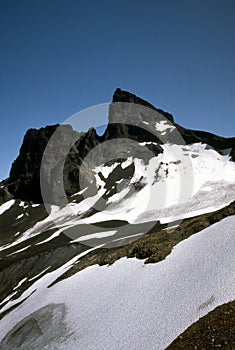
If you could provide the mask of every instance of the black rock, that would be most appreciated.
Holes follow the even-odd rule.
[[[124,102],[138,104],[149,108],[154,110],[158,112],[168,119],[171,123],[174,123],[174,119],[172,115],[169,113],[155,107],[153,105],[146,101],[129,92],[122,90],[119,88],[117,88],[114,93],[113,98],[113,102]]]
[[[97,135],[95,129],[91,128],[87,132],[79,134],[73,130],[71,126],[65,124],[59,129],[59,124],[45,127],[40,129],[31,129],[27,131],[22,144],[19,155],[12,165],[9,177],[4,183],[4,188],[1,189],[0,196],[0,204],[13,197],[13,198],[40,203],[42,200],[40,185],[40,174],[42,158],[47,144],[50,138],[56,131],[60,133],[47,160],[46,168],[43,174],[43,181],[46,185],[48,197],[45,201],[56,203],[58,198],[56,193],[57,183],[62,178],[66,195],[70,196],[80,190],[80,166],[83,160],[90,151],[96,146],[108,140],[117,139],[130,139],[138,142],[149,141],[158,143],[154,147],[148,146],[155,155],[162,151],[161,145],[162,141],[149,130],[140,126],[146,112],[153,120],[157,115],[167,119],[169,123],[175,126],[182,138],[175,142],[189,144],[197,142],[205,143],[219,151],[229,149],[233,161],[235,161],[235,138],[225,138],[207,132],[190,130],[176,124],[172,115],[160,109],[155,108],[153,105],[131,93],[117,88],[113,96],[113,101],[110,105],[109,116],[109,123],[102,137]],[[91,180],[89,172],[81,174],[89,184]],[[124,114],[123,120],[117,119],[120,114]],[[66,149],[73,140],[69,153]],[[128,107],[122,110],[123,102]],[[61,163],[67,154],[66,160],[64,164]],[[122,144],[120,140],[120,148]]]

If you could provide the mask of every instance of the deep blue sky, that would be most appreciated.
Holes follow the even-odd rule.
[[[17,155],[25,132],[30,127],[38,127],[62,122],[74,113],[92,105],[109,102],[116,87],[131,91],[155,105],[172,113],[178,123],[189,128],[206,130],[225,136],[234,136],[235,68],[235,1],[231,0],[154,0],[119,0],[80,1],[76,0],[0,0],[0,114],[1,118],[0,157],[0,179],[8,176],[10,165]]]

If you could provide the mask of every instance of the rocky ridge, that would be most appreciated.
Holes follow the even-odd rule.
[[[79,135],[79,141],[75,141],[66,159],[63,176],[66,195],[70,196],[80,190],[79,183],[79,171],[82,161],[89,152],[96,146],[108,140],[123,138],[135,140],[139,142],[155,142],[159,145],[151,149],[156,155],[162,151],[161,146],[161,141],[145,129],[134,125],[136,122],[136,115],[132,116],[128,115],[127,122],[124,124],[116,122],[117,116],[118,103],[129,103],[146,107],[163,115],[171,124],[177,128],[186,144],[190,144],[200,142],[205,143],[220,152],[224,150],[229,150],[232,160],[235,161],[235,138],[226,138],[202,131],[198,131],[186,129],[176,123],[172,115],[160,109],[158,109],[149,103],[131,93],[116,88],[110,108],[109,117],[109,123],[103,135],[99,136],[94,128],[91,128],[86,132]],[[10,198],[20,199],[37,203],[42,203],[42,198],[40,188],[40,167],[44,151],[49,140],[55,131],[59,128],[59,124],[55,125],[47,126],[40,129],[30,129],[27,131],[20,149],[19,155],[12,165],[9,178],[2,182],[3,186],[0,191],[0,204]],[[56,146],[58,151],[58,159],[53,158],[51,166],[55,174],[60,163],[60,159],[64,154],[63,150],[68,142],[72,139],[77,140],[78,133],[68,125],[63,125],[60,129],[61,136],[60,141]],[[48,179],[48,189],[54,186]],[[132,125],[127,125],[128,120]]]

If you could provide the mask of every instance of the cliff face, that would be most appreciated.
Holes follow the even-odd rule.
[[[10,172],[9,180],[7,182],[8,187],[8,191],[16,198],[35,201],[39,200],[41,198],[39,177],[40,171],[40,167],[43,153],[45,149],[46,145],[48,141],[59,125],[45,127],[38,130],[34,129],[29,129],[26,133],[24,137],[23,143],[20,149],[19,155],[12,165]]]
[[[61,167],[61,160],[66,154],[66,147],[74,139],[74,144],[67,157],[64,166],[64,184],[67,195],[71,195],[79,190],[79,167],[82,160],[91,149],[99,143],[99,138],[94,129],[90,129],[87,133],[83,133],[79,135],[79,140],[77,143],[78,133],[69,125],[63,125],[59,128],[59,124],[51,126],[47,126],[38,130],[34,129],[28,130],[24,138],[19,155],[12,165],[9,178],[6,182],[8,190],[15,198],[29,201],[38,202],[42,201],[40,186],[40,172],[43,155],[47,144],[52,135],[56,132],[60,134],[55,142],[51,151],[51,156],[46,158],[49,160],[47,172],[48,192],[53,191],[54,183],[58,175],[57,173]]]
[[[69,196],[79,191],[79,171],[82,161],[89,152],[96,146],[108,140],[115,139],[129,139],[140,142],[155,142],[156,145],[150,149],[157,155],[162,150],[161,146],[162,142],[157,136],[150,132],[145,128],[140,127],[142,122],[144,122],[144,114],[134,112],[133,105],[148,107],[151,115],[151,110],[157,112],[168,120],[180,133],[186,144],[201,142],[207,144],[220,152],[226,149],[231,149],[229,151],[233,161],[235,161],[235,138],[223,138],[204,131],[195,131],[186,129],[175,123],[173,116],[168,113],[156,108],[149,103],[129,92],[118,89],[114,92],[112,104],[110,104],[109,117],[109,123],[102,137],[97,135],[95,129],[91,128],[85,133],[81,134],[78,141],[76,141],[78,134],[69,125],[65,125],[60,128],[61,135],[60,140],[56,146],[56,155],[52,156],[49,166],[51,175],[56,173],[65,147],[67,143],[74,139],[75,141],[66,159],[63,177],[66,194]],[[40,170],[42,158],[47,144],[52,135],[58,129],[59,124],[51,126],[47,126],[38,130],[34,129],[28,130],[25,136],[17,159],[13,162],[9,178],[4,183],[5,187],[1,191],[1,201],[12,196],[15,198],[35,202],[42,202],[40,187]],[[121,102],[126,104],[130,103],[130,109],[126,111],[127,115],[123,122],[120,122],[119,114],[122,112],[116,102]],[[48,177],[48,191],[53,190],[55,176],[51,176],[51,181]],[[155,118],[153,113],[151,118]]]

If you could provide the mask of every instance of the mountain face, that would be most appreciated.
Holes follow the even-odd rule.
[[[9,177],[0,184],[0,320],[1,324],[0,349],[72,349],[83,348],[96,350],[105,348],[120,349],[136,349],[144,347],[142,341],[146,341],[145,349],[164,349],[189,326],[219,305],[235,299],[233,240],[235,205],[235,138],[225,138],[203,131],[188,130],[177,124],[172,115],[157,108],[131,93],[117,89],[109,106],[109,122],[102,136],[98,135],[94,127],[83,133],[76,132],[71,125],[55,125],[27,131],[18,156],[12,165]],[[105,265],[113,264],[111,270]],[[141,325],[135,322],[140,319]]]
[[[168,113],[156,108],[149,103],[131,93],[117,89],[113,96],[114,107],[110,105],[109,123],[102,137],[97,135],[95,129],[90,129],[79,138],[79,141],[74,144],[67,157],[64,170],[64,182],[66,194],[70,196],[80,190],[79,183],[79,171],[78,169],[86,155],[96,146],[109,140],[123,138],[134,140],[140,142],[148,142],[157,143],[154,148],[154,152],[156,155],[163,150],[160,145],[162,143],[156,136],[144,129],[135,125],[136,121],[134,116],[132,122],[129,114],[128,119],[125,124],[116,122],[115,104],[120,103],[128,103],[140,105],[156,111],[162,115],[178,130],[182,137],[185,144],[202,143],[210,146],[220,153],[226,150],[235,162],[235,138],[224,138],[207,132],[190,130],[176,124],[172,115]],[[12,165],[9,177],[4,183],[7,190],[13,198],[36,202],[42,202],[40,187],[40,167],[44,151],[49,140],[59,125],[47,126],[38,130],[34,129],[28,130],[24,138],[19,155]],[[55,146],[60,149],[60,154],[63,154],[63,144],[61,144],[61,139],[69,140],[74,138],[76,141],[77,133],[68,125],[63,125],[60,130],[61,134],[60,143]],[[126,124],[131,121],[131,125]],[[2,193],[1,197],[5,196]]]

